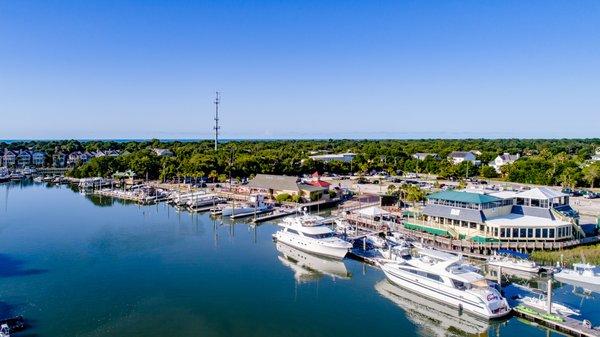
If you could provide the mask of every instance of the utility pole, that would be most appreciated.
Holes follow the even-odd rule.
[[[218,148],[218,139],[220,127],[219,124],[219,112],[220,96],[220,92],[216,91],[216,98],[214,102],[215,106],[215,116],[214,121],[215,119],[215,124],[214,129],[215,133],[214,148],[216,152]]]

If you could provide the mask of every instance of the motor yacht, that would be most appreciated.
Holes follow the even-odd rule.
[[[429,249],[420,249],[417,256],[410,259],[395,261],[382,261],[380,265],[387,278],[396,285],[410,289],[420,294],[442,302],[470,314],[487,319],[498,318],[509,314],[511,309],[506,300],[497,290],[489,285],[486,279],[468,264],[463,261],[461,257],[452,255]]]
[[[327,226],[323,225],[324,218],[319,216],[305,214],[300,216],[284,218],[279,224],[282,229],[273,234],[274,239],[281,242],[303,251],[319,255],[337,259],[341,259],[345,257],[348,251],[352,248],[352,244],[349,243],[336,236],[336,233]]]
[[[597,267],[588,263],[585,264],[581,263],[573,264],[573,269],[564,268],[559,272],[554,274],[554,278],[559,281],[568,281],[565,283],[569,283],[569,281],[576,282],[583,285],[589,285],[597,287],[600,286],[600,272]]]
[[[488,261],[488,265],[496,267],[500,267],[515,270],[531,273],[539,273],[540,267],[533,261],[528,260],[527,254],[519,253],[514,251],[508,250],[499,250],[493,255],[489,257]]]
[[[271,207],[264,203],[264,195],[252,195],[248,200],[248,202],[239,204],[234,204],[230,206],[224,207],[221,214],[224,217],[228,216],[241,215],[263,212],[267,211]]]
[[[278,258],[283,264],[293,270],[295,279],[301,283],[319,279],[325,275],[329,276],[333,279],[350,279],[350,274],[342,261],[317,256],[300,250],[281,242],[276,242],[276,248],[281,254]]]

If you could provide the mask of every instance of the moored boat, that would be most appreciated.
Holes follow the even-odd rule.
[[[511,309],[506,300],[496,289],[489,285],[486,279],[458,257],[449,258],[448,255],[434,250],[421,249],[418,257],[404,260],[379,263],[388,280],[399,286],[410,289],[428,297],[482,318],[491,319],[502,317],[508,315]]]

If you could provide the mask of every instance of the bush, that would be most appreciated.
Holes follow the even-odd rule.
[[[302,201],[301,197],[298,195],[293,195],[292,198],[292,202],[299,203],[303,202]]]
[[[280,203],[283,202],[290,201],[292,200],[292,196],[290,194],[286,193],[281,193],[283,194],[280,194],[275,197],[276,201]]]
[[[329,193],[329,197],[331,198],[335,198],[337,195],[336,191],[330,190]]]

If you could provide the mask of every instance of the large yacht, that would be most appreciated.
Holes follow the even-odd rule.
[[[285,218],[279,225],[283,228],[272,235],[274,239],[301,250],[311,253],[337,259],[343,259],[353,245],[337,237],[335,232],[323,224],[324,218],[319,216],[305,214],[300,216]]]
[[[382,262],[381,267],[388,279],[395,284],[410,289],[423,295],[442,302],[470,314],[487,319],[499,318],[510,313],[510,308],[507,302],[496,289],[490,286],[485,278],[468,265],[464,263],[460,257],[449,258],[448,255],[431,249],[420,249],[416,257],[405,260],[390,262]]]
[[[248,202],[230,206],[224,207],[221,214],[223,217],[235,215],[241,215],[250,214],[254,212],[260,213],[265,211],[269,209],[268,205],[264,203],[264,195],[253,195],[249,197]]]

